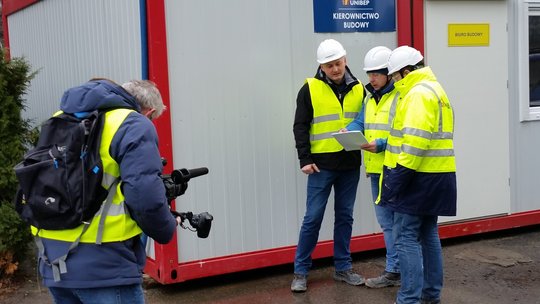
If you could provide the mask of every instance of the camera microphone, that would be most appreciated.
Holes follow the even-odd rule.
[[[171,175],[161,175],[169,205],[175,199],[179,196],[184,194],[188,186],[189,179],[208,174],[209,170],[205,167],[199,167],[201,168],[188,169],[184,168],[172,171]],[[208,237],[211,227],[213,216],[207,212],[205,212],[198,214],[194,214],[191,212],[178,212],[174,210],[170,210],[176,217],[180,217],[180,226],[185,229],[188,229],[192,231],[196,231],[199,238],[204,238]],[[187,220],[192,228],[187,227],[182,223]],[[163,165],[166,165],[166,159],[162,158]]]
[[[199,167],[201,168],[185,169],[180,169],[187,171],[187,176],[188,174],[189,178],[193,178],[207,174],[208,174],[209,171],[208,168],[204,167]]]
[[[201,168],[188,169],[184,168],[172,171],[171,177],[175,183],[179,184],[183,183],[187,183],[191,178],[194,178],[203,175],[208,174],[209,170],[205,167],[201,167]]]

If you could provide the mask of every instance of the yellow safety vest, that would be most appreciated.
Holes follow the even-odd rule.
[[[354,86],[346,95],[343,101],[343,108],[335,94],[328,84],[316,78],[308,78],[307,81],[309,87],[313,109],[313,119],[310,130],[310,135],[311,153],[320,153],[337,152],[344,149],[331,134],[337,132],[342,128],[346,127],[358,114],[361,109],[364,91],[361,82]]]
[[[125,205],[125,199],[121,189],[120,173],[119,164],[114,160],[110,154],[110,146],[113,138],[120,126],[126,118],[134,110],[128,109],[115,109],[105,113],[105,118],[100,147],[100,154],[104,170],[104,175],[102,184],[105,189],[109,189],[109,193],[107,199],[111,204],[104,203],[99,211],[94,217],[86,231],[82,234],[84,224],[72,229],[60,230],[48,230],[31,227],[32,232],[35,236],[39,232],[39,237],[69,242],[74,242],[81,235],[80,243],[85,243],[108,242],[113,242],[124,241],[142,233],[142,231],[135,221],[131,218]],[[98,234],[100,221],[104,224],[101,237]],[[103,207],[109,205],[108,210]]]
[[[418,172],[433,173],[455,172],[455,160],[453,144],[454,118],[453,110],[446,94],[438,82],[432,81],[421,81],[412,87],[399,103],[387,143],[384,165],[393,169],[398,164]]]
[[[395,90],[383,95],[378,103],[376,102],[374,98],[368,96],[366,104],[364,106],[364,134],[369,143],[379,138],[386,139],[389,135],[391,123],[395,115],[396,108],[399,92]],[[374,153],[368,151],[364,151],[364,158],[366,173],[372,173],[381,174],[385,155],[385,151]]]

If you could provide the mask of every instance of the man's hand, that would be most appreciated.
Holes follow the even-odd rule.
[[[369,152],[376,153],[377,153],[377,147],[376,142],[375,140],[370,143],[364,144],[360,146],[360,148]]]
[[[302,167],[301,171],[306,174],[311,174],[320,172],[320,171],[316,164],[312,163],[314,164],[309,164]]]

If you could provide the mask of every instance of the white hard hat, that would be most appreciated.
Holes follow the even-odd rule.
[[[390,55],[392,51],[388,48],[383,46],[378,46],[369,50],[365,56],[364,61],[364,66],[363,71],[374,71],[384,69],[388,67],[388,60]]]
[[[423,57],[419,51],[411,47],[407,46],[400,46],[392,51],[389,58],[388,63],[388,76],[398,71],[407,66],[414,65],[418,63],[423,60]]]
[[[346,55],[346,52],[342,45],[337,41],[333,39],[328,39],[321,42],[317,50],[317,61],[320,65],[331,61],[336,60]]]

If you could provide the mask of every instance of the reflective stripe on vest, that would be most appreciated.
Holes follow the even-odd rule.
[[[432,122],[426,121],[423,126],[407,127],[402,127],[400,124],[402,120],[402,114],[403,110],[398,109],[395,120],[388,139],[384,163],[385,166],[392,168],[399,164],[419,172],[433,173],[446,172],[455,172],[455,159],[453,145],[454,115],[451,105],[440,98],[436,90],[424,81],[414,86],[417,87],[421,86],[426,88],[434,94],[438,101],[437,112],[437,129],[434,133],[427,130],[431,122],[435,126],[435,121]],[[409,109],[409,115],[414,115],[410,113],[411,109]],[[410,105],[404,105],[405,108]]]
[[[346,95],[343,101],[343,107],[335,94],[328,84],[320,80],[313,78],[308,78],[307,81],[309,87],[313,109],[313,119],[310,130],[310,135],[311,153],[318,153],[337,152],[344,149],[331,135],[343,128],[357,116],[362,106],[363,94],[363,87],[360,82],[352,88]]]
[[[389,135],[391,123],[395,115],[396,107],[399,93],[396,89],[383,95],[379,102],[377,103],[374,98],[370,97],[365,104],[364,121],[364,133],[367,140],[371,142],[379,138],[386,139]],[[364,160],[366,169],[366,173],[374,173],[381,174],[384,160],[385,152],[374,153],[367,151],[363,151],[364,155]]]
[[[126,109],[117,109],[106,112],[100,147],[100,154],[104,169],[104,177],[101,185],[110,190],[107,199],[110,203],[104,219],[102,219],[104,208],[107,204],[102,204],[102,207],[94,217],[86,232],[81,237],[80,242],[85,243],[99,243],[98,230],[100,223],[104,226],[101,242],[114,242],[127,240],[141,233],[142,231],[130,216],[124,202],[124,196],[121,190],[121,182],[119,182],[120,172],[118,163],[112,157],[109,152],[110,146],[113,138],[119,128],[126,118],[134,110]],[[70,242],[74,242],[81,234],[84,224],[75,228],[64,230],[39,230],[39,236],[43,238],[51,239]],[[37,229],[31,226],[33,235],[37,234]],[[109,189],[112,185],[113,189]]]

